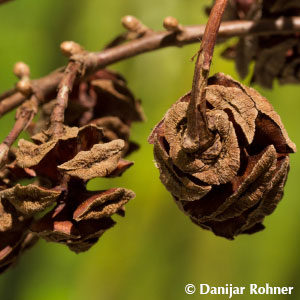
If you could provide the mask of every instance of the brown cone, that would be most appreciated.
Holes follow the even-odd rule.
[[[66,244],[71,250],[77,253],[87,250],[96,243],[101,235],[116,223],[111,217],[116,214],[124,216],[125,212],[124,205],[136,195],[131,191],[123,188],[116,188],[103,191],[89,191],[85,188],[89,180],[98,177],[112,177],[119,176],[134,163],[122,159],[126,144],[124,140],[120,139],[94,124],[90,124],[80,128],[64,126],[64,133],[58,137],[53,137],[50,130],[43,131],[33,136],[31,141],[19,140],[18,148],[15,154],[11,156],[12,162],[1,170],[0,209],[0,272],[5,270],[16,261],[23,251],[40,238],[53,242]],[[20,180],[28,177],[35,178],[35,183],[24,186],[19,184]],[[120,129],[126,135],[128,131]]]
[[[86,79],[83,79],[79,84],[74,86],[72,93],[71,93],[68,106],[65,112],[65,125],[80,127],[90,124],[94,124],[103,128],[106,141],[111,141],[114,139],[123,139],[126,144],[123,153],[123,157],[138,149],[138,145],[130,140],[130,130],[132,122],[140,122],[146,120],[141,106],[141,102],[137,100],[129,89],[125,80],[120,74],[106,69],[102,69]],[[56,102],[56,99],[46,103],[42,107],[40,117],[37,123],[30,126],[29,130],[31,134],[35,134],[49,127],[50,116]]]
[[[190,92],[177,101],[168,111],[163,119],[156,127],[149,138],[149,142],[154,144],[154,154],[157,166],[160,172],[160,179],[173,196],[180,209],[191,218],[193,222],[206,229],[210,229],[217,235],[232,239],[237,235],[243,233],[252,233],[263,229],[262,223],[265,216],[271,214],[283,196],[283,189],[289,168],[289,153],[296,152],[296,147],[290,140],[277,113],[273,109],[270,103],[254,90],[243,85],[221,73],[219,73],[209,79],[209,84],[206,90],[207,111],[208,127],[215,137],[213,145],[203,152],[187,153],[182,146],[182,138],[186,129],[186,113],[190,97]]]

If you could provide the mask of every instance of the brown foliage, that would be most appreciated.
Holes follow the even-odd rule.
[[[15,262],[18,256],[40,238],[50,241],[64,244],[77,253],[87,250],[96,243],[101,235],[116,223],[111,217],[116,213],[124,217],[126,203],[136,195],[131,191],[123,188],[115,188],[104,191],[88,191],[85,186],[89,180],[98,177],[112,177],[119,176],[134,163],[124,160],[123,157],[139,147],[129,140],[131,123],[135,121],[142,121],[144,117],[140,106],[140,102],[136,101],[126,84],[125,80],[117,73],[106,70],[101,70],[74,87],[68,108],[65,115],[66,123],[62,128],[62,134],[58,135],[53,134],[50,125],[50,116],[57,100],[51,101],[43,105],[40,117],[36,124],[32,123],[29,130],[32,134],[31,141],[20,139],[16,150],[12,149],[8,153],[7,164],[0,169],[0,238],[1,242],[0,257],[0,271],[4,271]],[[34,178],[34,183],[24,186],[19,184],[23,178]]]
[[[268,88],[272,88],[274,80],[277,79],[281,84],[292,83],[300,83],[300,71],[299,73],[300,62],[299,58],[300,52],[300,41],[298,33],[285,35],[249,36],[240,38],[238,43],[226,49],[223,54],[224,57],[235,60],[237,70],[242,78],[246,77],[249,71],[249,66],[252,61],[255,61],[255,66],[252,81]],[[256,21],[263,20],[275,20],[279,18],[285,18],[293,16],[300,16],[300,5],[299,1],[289,0],[264,1],[258,0],[240,1],[242,0],[230,0],[227,10],[224,16],[224,20],[252,20]],[[286,20],[284,27],[289,27],[289,21]],[[253,29],[255,31],[255,24]]]

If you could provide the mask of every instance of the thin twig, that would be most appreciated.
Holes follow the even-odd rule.
[[[55,106],[52,112],[50,119],[53,136],[57,137],[63,133],[64,114],[66,107],[67,109],[68,103],[69,95],[72,90],[76,78],[80,71],[81,65],[78,61],[70,61],[68,65],[65,70],[63,77],[60,84],[59,89],[57,96],[57,101]]]
[[[191,96],[187,112],[187,129],[184,136],[182,145],[187,152],[194,152],[200,149],[203,151],[207,149],[212,143],[214,139],[212,134],[208,128],[206,113],[206,108],[205,89],[207,85],[207,81],[209,76],[210,67],[221,21],[228,0],[216,0],[216,1],[211,11],[209,18],[202,40],[201,46],[197,56],[195,67]]]
[[[38,111],[38,103],[39,101],[37,97],[33,94],[30,99],[24,102],[19,108],[16,113],[16,121],[12,129],[8,135],[0,145],[0,166],[1,166],[6,163],[6,161],[8,154],[9,150],[13,144],[17,139],[21,132],[27,128]]]
[[[154,32],[150,35],[148,35],[121,45],[98,52],[86,54],[79,57],[85,66],[86,75],[93,73],[97,70],[122,60],[144,53],[167,47],[174,46],[180,47],[192,43],[198,43],[204,33],[205,25],[198,25],[196,26],[182,26],[183,31],[176,33],[168,31]],[[300,31],[300,17],[282,18],[275,20],[262,20],[257,22],[251,21],[232,21],[222,23],[219,30],[218,37],[224,38],[245,36],[248,35],[283,35]],[[37,86],[46,99],[49,94],[53,95],[62,78],[63,67],[59,69],[48,75],[42,78],[32,81],[32,84]],[[21,93],[16,93],[4,99],[0,103],[0,116],[15,108],[25,101],[25,97]]]
[[[14,87],[13,89],[5,91],[5,92],[0,95],[0,101],[1,101],[6,98],[7,98],[16,93],[16,89]]]
[[[60,68],[46,76],[39,79],[33,80],[31,82],[33,89],[38,91],[38,97],[41,103],[43,99],[48,98],[51,94],[51,96],[55,97],[55,92],[59,83],[62,78],[64,68]],[[0,116],[1,116],[14,109],[23,103],[27,99],[21,92],[17,92],[7,98],[0,100]]]

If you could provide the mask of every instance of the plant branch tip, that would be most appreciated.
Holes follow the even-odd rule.
[[[26,97],[28,97],[33,91],[31,83],[28,77],[21,79],[16,85],[16,89],[22,94]]]
[[[29,77],[30,75],[30,69],[28,65],[23,62],[18,62],[14,65],[13,72],[17,78],[18,77],[20,79],[25,77]]]
[[[131,32],[133,32],[142,35],[151,30],[138,19],[136,17],[129,15],[127,15],[123,17],[121,21],[124,28]]]
[[[169,16],[165,18],[163,22],[163,25],[166,30],[176,32],[180,32],[184,30],[184,28],[178,21],[175,17]]]
[[[80,45],[77,43],[73,41],[63,41],[60,46],[61,51],[65,57],[70,57],[74,55],[82,53],[84,50],[84,48]]]

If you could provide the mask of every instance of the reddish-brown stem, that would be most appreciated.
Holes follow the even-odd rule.
[[[6,161],[9,149],[17,139],[21,132],[26,129],[36,114],[38,110],[38,100],[36,96],[32,95],[30,99],[23,103],[17,111],[16,114],[16,121],[12,129],[0,146],[0,165],[4,164]]]
[[[54,95],[58,85],[62,78],[63,72],[63,68],[60,68],[44,77],[40,78],[41,79],[32,80],[31,83],[36,94],[40,102],[42,102],[44,98],[49,97],[49,95]],[[23,103],[27,99],[21,92],[16,92],[10,96],[1,100],[0,103],[0,116],[1,116],[14,109]]]
[[[5,139],[3,142],[4,143],[10,147],[15,141],[18,137],[21,132],[28,126],[38,110],[38,100],[36,96],[32,95],[30,99],[25,102],[24,103],[17,111],[16,114],[16,121],[13,128],[9,134]]]
[[[7,91],[6,91],[0,95],[0,101],[1,101],[6,98],[7,98],[16,93],[16,89],[15,88]]]
[[[205,89],[207,85],[207,80],[209,75],[210,67],[221,21],[228,0],[216,0],[209,17],[202,40],[201,46],[197,56],[195,67],[191,96],[187,112],[187,129],[183,138],[182,145],[187,152],[194,152],[199,150],[204,151],[210,146],[214,140],[213,135],[208,128],[206,113],[206,108]]]
[[[192,43],[198,43],[204,33],[205,25],[196,25],[194,26],[182,26],[183,30],[179,33],[176,33],[168,31],[154,32],[141,38],[98,52],[79,57],[85,66],[86,74],[91,74],[97,70],[117,62],[137,55],[172,46],[176,46],[180,47]],[[276,20],[245,21],[232,21],[222,23],[219,30],[218,37],[227,38],[235,36],[237,37],[249,35],[284,35],[300,31],[300,17],[291,17],[289,18],[280,18]],[[47,97],[54,94],[63,76],[63,68],[59,68],[48,75],[39,79],[32,80],[32,84],[38,87],[42,97]],[[15,108],[27,99],[22,94],[18,92],[0,101],[0,117]]]
[[[77,76],[80,72],[81,67],[81,63],[76,61],[70,61],[68,65],[65,70],[64,74],[59,86],[59,90],[57,96],[57,101],[55,106],[52,112],[50,120],[52,133],[54,137],[60,136],[63,132],[64,114],[66,107],[67,109],[68,103],[69,95],[72,90],[75,80]]]

